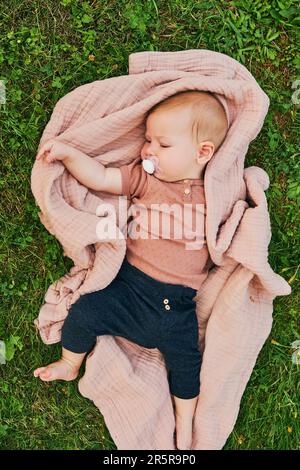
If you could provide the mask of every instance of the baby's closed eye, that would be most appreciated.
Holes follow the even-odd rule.
[[[171,147],[168,145],[162,145],[160,146],[166,148],[167,147]],[[147,139],[146,138],[146,142],[149,142],[150,143]]]

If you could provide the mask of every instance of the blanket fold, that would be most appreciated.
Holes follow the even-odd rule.
[[[207,208],[205,233],[209,252],[214,265],[197,293],[197,312],[200,344],[203,355],[200,377],[200,394],[194,421],[192,449],[222,449],[236,421],[242,396],[260,351],[270,333],[272,325],[273,299],[277,296],[291,294],[291,287],[284,279],[273,271],[268,261],[268,248],[271,238],[271,228],[265,191],[269,188],[269,175],[261,168],[253,166],[244,169],[244,161],[250,142],[255,139],[262,127],[269,105],[269,99],[246,67],[227,55],[203,49],[171,52],[137,52],[129,55],[129,74],[89,83],[78,87],[59,100],[43,133],[39,147],[50,138],[55,138],[78,149],[107,166],[117,167],[130,162],[139,156],[144,141],[145,115],[152,106],[171,95],[189,89],[210,91],[223,103],[229,124],[226,140],[207,164],[204,181]],[[35,324],[45,345],[60,342],[61,328],[71,305],[83,294],[105,288],[117,275],[126,252],[126,218],[129,202],[116,195],[88,190],[69,173],[61,162],[47,163],[42,160],[34,162],[31,177],[31,189],[40,209],[39,218],[46,229],[60,241],[65,255],[73,259],[74,267],[49,287]],[[94,350],[87,356],[85,373],[79,382],[79,392],[94,402],[99,409],[118,449],[175,449],[174,434],[175,420],[164,360],[160,351],[146,349],[123,338],[106,335],[98,338]],[[115,225],[117,237],[107,240],[98,240],[96,227],[105,218]],[[104,215],[103,204],[113,209]]]

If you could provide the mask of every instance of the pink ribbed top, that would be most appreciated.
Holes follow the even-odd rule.
[[[120,167],[122,178],[122,194],[130,198],[132,203],[129,209],[127,232],[127,248],[126,257],[131,264],[157,280],[168,283],[185,285],[198,290],[208,275],[208,271],[213,265],[208,252],[205,236],[205,215],[206,211],[205,202],[204,183],[203,179],[187,179],[174,182],[165,182],[147,173],[143,168],[139,157],[129,164]]]

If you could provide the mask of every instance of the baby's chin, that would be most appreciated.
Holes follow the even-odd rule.
[[[168,181],[168,182],[170,181],[168,177],[161,171],[159,170],[155,170],[153,174],[153,176],[154,176],[158,179],[164,181]]]
[[[179,177],[166,174],[164,171],[159,168],[157,168],[152,175],[156,177],[158,179],[162,181],[169,182],[175,182],[181,179]]]
[[[173,178],[160,173],[161,172],[154,172],[153,175],[158,179],[165,182],[174,182],[178,180],[178,179],[173,177]]]

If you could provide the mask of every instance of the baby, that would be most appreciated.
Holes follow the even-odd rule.
[[[176,438],[176,449],[190,449],[192,442],[192,424],[200,389],[199,379],[201,360],[195,297],[197,291],[207,275],[210,261],[208,250],[203,242],[197,249],[188,248],[183,239],[164,237],[156,224],[143,230],[147,237],[128,237],[126,256],[116,278],[104,289],[81,296],[70,308],[62,329],[62,357],[48,366],[37,368],[33,375],[44,381],[59,380],[74,380],[87,353],[93,349],[97,336],[108,335],[122,336],[147,348],[158,348],[165,359],[171,394],[175,406]],[[51,139],[39,151],[37,159],[45,158],[47,162],[61,160],[70,173],[82,184],[91,189],[129,197],[133,201],[137,201],[143,212],[157,211],[166,216],[166,206],[151,203],[164,202],[175,202],[180,208],[186,205],[194,207],[196,202],[205,206],[204,175],[206,165],[226,137],[228,126],[225,110],[219,100],[209,92],[188,90],[173,95],[151,108],[146,117],[146,140],[141,150],[141,158],[118,168],[106,167],[96,160],[69,146]],[[193,208],[193,220],[197,214]]]

